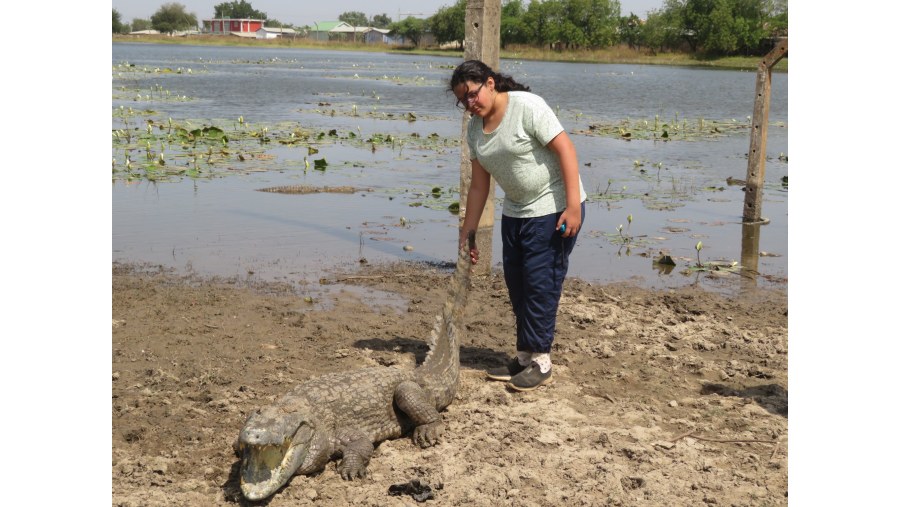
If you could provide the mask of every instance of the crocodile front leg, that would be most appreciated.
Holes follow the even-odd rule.
[[[336,450],[342,455],[342,459],[338,467],[341,477],[345,480],[352,480],[356,478],[362,478],[366,476],[366,469],[370,459],[375,450],[372,441],[362,432],[358,430],[349,430],[345,429],[338,432],[336,436]]]
[[[395,403],[412,421],[416,425],[413,434],[413,441],[418,445],[423,448],[435,445],[439,442],[443,427],[440,414],[435,408],[434,402],[425,390],[413,381],[404,381],[397,386],[394,396]]]

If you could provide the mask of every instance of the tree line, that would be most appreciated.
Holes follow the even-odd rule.
[[[787,0],[665,0],[661,8],[650,11],[644,20],[633,13],[623,16],[619,0],[503,0],[501,11],[500,46],[521,45],[560,49],[601,49],[622,44],[638,50],[653,52],[682,51],[713,56],[765,54],[775,37],[787,36],[788,26]],[[442,7],[431,17],[424,19],[410,17],[394,22],[385,13],[368,18],[364,13],[356,11],[342,13],[338,19],[354,26],[370,26],[387,29],[418,46],[425,33],[431,33],[439,44],[456,43],[461,46],[465,36],[466,0],[457,0],[455,4]],[[113,8],[113,33],[124,33],[152,28],[161,32],[197,29],[196,14],[187,13],[182,4],[166,3],[148,20],[134,19],[131,24],[124,24],[118,12]],[[249,18],[266,20],[266,26],[296,28],[291,24],[268,18],[266,13],[255,10],[250,2],[240,0],[217,4],[214,8],[216,18]],[[301,33],[311,28],[300,26]]]
[[[562,49],[599,49],[625,44],[633,48],[655,52],[683,50],[716,56],[733,55],[751,55],[765,53],[774,38],[787,35],[788,25],[787,0],[665,0],[661,8],[648,13],[645,20],[632,13],[623,17],[619,0],[530,0],[504,0],[501,9],[500,42],[503,49],[513,44]],[[458,0],[454,5],[442,7],[434,16],[420,22],[419,30],[431,32],[439,43],[462,43],[465,35],[466,0]]]
[[[112,11],[112,33],[127,33],[152,29],[164,33],[193,30],[197,29],[199,25],[196,14],[187,12],[183,4],[173,2],[164,4],[148,19],[134,18],[131,23],[123,22],[121,15],[114,7]],[[244,0],[219,3],[214,6],[214,19],[252,19],[263,20],[266,27],[281,28],[297,28],[293,24],[282,22],[276,19],[268,17],[267,13],[254,9],[251,2]],[[340,15],[338,19],[354,26],[371,26],[379,28],[388,28],[393,21],[385,14],[375,15],[369,20],[363,12],[347,12]],[[310,27],[306,26],[301,28],[309,31]]]

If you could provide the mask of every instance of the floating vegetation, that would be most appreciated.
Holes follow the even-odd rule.
[[[329,167],[362,166],[348,161],[334,163],[321,156],[313,158],[323,147],[338,144],[374,151],[381,149],[393,149],[399,158],[403,158],[403,149],[409,149],[443,152],[459,145],[460,139],[442,137],[437,134],[423,135],[417,134],[375,133],[363,138],[359,129],[343,131],[337,129],[319,130],[304,127],[296,122],[283,122],[271,124],[252,123],[243,116],[230,120],[176,120],[162,117],[156,110],[121,106],[112,110],[113,124],[112,137],[113,159],[113,180],[177,181],[183,178],[210,178],[233,174],[244,174],[263,171],[293,169],[325,171]],[[305,155],[280,159],[271,151],[275,148],[305,148]]]
[[[743,267],[736,261],[715,260],[700,264],[692,264],[686,267],[682,272],[682,274],[688,275],[699,272],[728,273],[739,273]]]
[[[406,188],[387,190],[388,194],[401,195],[411,199],[407,206],[414,207],[424,207],[435,210],[448,211],[453,214],[459,214],[459,187],[443,187],[428,186],[426,190],[413,190]],[[390,199],[394,199],[393,195]]]
[[[149,88],[131,87],[121,86],[113,90],[113,100],[139,102],[187,102],[193,99],[185,95],[172,94],[169,90],[165,89],[160,85],[154,85]]]
[[[139,66],[135,64],[127,62],[121,62],[112,66],[113,77],[123,77],[127,75],[140,74],[178,74],[189,75],[209,72],[205,66],[199,68],[179,67],[175,68],[167,67],[149,66],[145,65]]]
[[[623,224],[618,225],[615,233],[602,233],[612,244],[627,247],[629,250],[628,254],[630,255],[630,248],[639,246],[643,247],[648,245],[654,241],[646,235],[635,235],[631,234],[631,226],[633,221],[633,217],[630,213],[626,218],[627,225]]]
[[[609,179],[607,183],[607,187],[602,191],[600,191],[598,186],[597,192],[588,194],[588,199],[591,201],[620,201],[637,198],[637,194],[627,192],[627,186],[622,186],[617,189],[612,189],[613,180]]]
[[[299,110],[299,112],[317,114],[332,117],[356,117],[385,120],[400,120],[410,122],[414,122],[418,120],[429,121],[445,121],[450,119],[446,117],[430,115],[425,115],[410,111],[405,112],[389,111],[381,109],[377,106],[372,106],[368,108],[361,107],[357,104],[353,104],[338,106],[328,102],[317,102],[313,108]]]
[[[321,187],[306,185],[290,185],[286,186],[281,186],[256,189],[261,192],[288,194],[302,194],[325,193],[331,193],[352,194],[360,190],[351,186],[325,186]]]
[[[740,121],[735,119],[725,120],[711,120],[700,118],[692,120],[679,119],[677,115],[672,120],[661,120],[658,115],[652,120],[637,120],[627,119],[616,121],[604,121],[590,124],[588,129],[576,130],[574,134],[591,135],[629,140],[690,141],[708,140],[730,135],[742,134],[748,132],[750,127],[750,121]],[[770,125],[781,127],[785,125],[779,122]]]
[[[695,247],[697,254],[697,262],[688,266],[682,273],[686,275],[698,272],[733,273],[738,273],[743,268],[737,261],[722,261],[724,260],[709,261],[705,263],[701,262],[700,253],[703,248],[703,242],[699,240]]]
[[[361,75],[357,72],[348,78],[355,80],[387,81],[401,85],[414,85],[418,86],[427,85],[439,85],[443,83],[438,80],[429,80],[422,76],[405,76],[381,74],[365,74]],[[339,75],[327,75],[322,77],[334,79],[346,79],[349,77],[343,73]]]
[[[271,57],[273,58],[258,59],[254,60],[244,59],[235,59],[230,61],[229,63],[234,64],[246,64],[261,65],[284,64],[294,64],[299,63],[299,60],[295,59],[284,60],[277,57]]]
[[[214,62],[202,59],[191,67],[159,67],[122,62],[113,65],[113,110],[112,149],[112,171],[114,180],[178,181],[183,178],[209,178],[273,170],[319,170],[361,165],[345,161],[328,161],[323,153],[313,158],[323,147],[340,144],[372,151],[391,148],[399,159],[404,159],[404,150],[424,150],[443,154],[459,146],[460,138],[421,134],[375,133],[364,136],[361,127],[351,130],[303,128],[298,122],[254,123],[241,115],[236,119],[174,119],[161,116],[154,104],[191,101],[195,99],[173,93],[160,84],[147,84],[153,75],[178,74],[185,76],[209,72],[207,66],[212,63],[267,65],[296,65],[298,61],[276,58]],[[381,97],[374,90],[360,97],[375,104],[370,110],[352,103],[334,110],[328,101],[318,102],[316,112],[333,116],[362,116],[380,119],[394,119],[408,122],[445,120],[411,111],[388,111],[377,108]],[[399,84],[426,84],[425,77],[398,78],[385,75],[371,75],[372,80],[390,80]],[[275,148],[305,148],[307,157],[285,155],[282,149],[276,157]],[[349,97],[349,94],[326,93],[322,97]]]

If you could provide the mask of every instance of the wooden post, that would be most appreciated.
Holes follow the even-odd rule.
[[[744,223],[742,226],[742,234],[741,255],[742,281],[745,281],[752,285],[756,285],[758,273],[760,230],[762,224],[758,223]]]
[[[750,148],[748,155],[748,165],[746,181],[746,190],[743,213],[743,223],[756,223],[761,221],[762,189],[764,182],[768,116],[770,104],[771,84],[771,68],[786,55],[788,50],[788,41],[785,37],[763,59],[758,66],[756,86],[756,95],[753,115]]]
[[[501,0],[468,0],[466,8],[464,50],[464,60],[480,60],[492,68],[495,72],[499,72],[500,18]],[[478,226],[477,241],[479,252],[479,262],[475,268],[475,274],[482,275],[489,274],[491,269],[494,221],[494,181],[491,177],[489,194]],[[467,127],[471,114],[464,111],[462,119],[462,157],[460,169],[460,228],[466,215],[465,205],[471,181],[471,162],[467,142]]]

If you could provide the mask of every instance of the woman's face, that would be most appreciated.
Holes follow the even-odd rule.
[[[488,78],[484,83],[475,83],[471,81],[466,81],[457,85],[453,90],[457,100],[457,106],[471,112],[471,113],[481,117],[488,113],[493,101],[489,101],[492,96],[490,92],[493,90],[493,78]]]

